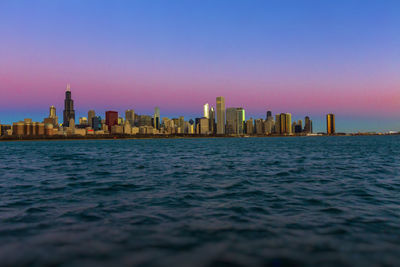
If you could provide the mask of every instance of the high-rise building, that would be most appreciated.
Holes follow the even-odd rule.
[[[204,117],[199,120],[199,126],[200,128],[199,133],[202,134],[209,134],[209,119]]]
[[[253,134],[254,132],[254,122],[252,118],[250,118],[250,119],[246,121],[246,134]]]
[[[184,128],[185,122],[184,120],[184,116],[180,116],[178,120],[178,124],[177,122],[178,127],[183,128]]]
[[[308,116],[306,116],[304,120],[304,128],[303,132],[306,133],[312,133],[312,122]]]
[[[285,134],[291,134],[292,132],[291,114],[289,113],[285,113],[285,120],[286,124],[285,129]]]
[[[160,109],[157,107],[155,107],[154,112],[154,121],[153,119],[154,125],[152,126],[156,129],[160,129]]]
[[[292,133],[298,134],[303,132],[302,122],[303,121],[299,120],[296,123],[296,121],[292,123]]]
[[[264,132],[264,123],[263,119],[257,119],[254,121],[255,127],[255,133],[259,135],[263,134]]]
[[[326,115],[327,129],[327,134],[335,134],[335,115],[333,114],[328,114]]]
[[[218,97],[216,98],[217,110],[217,134],[225,134],[225,101],[224,97]]]
[[[152,117],[153,116],[145,115],[138,115],[137,118],[137,123],[138,127],[145,126],[153,126]]]
[[[237,128],[236,123],[237,119],[236,108],[227,108],[226,111],[226,126],[225,133],[228,134],[236,134],[236,130]]]
[[[111,130],[112,126],[117,125],[118,125],[118,112],[116,111],[106,111],[106,123],[105,123],[108,127],[109,132],[111,132]]]
[[[203,117],[209,119],[209,105],[207,102],[205,105],[204,103],[203,110]]]
[[[245,110],[242,108],[236,108],[236,128],[235,133],[238,134],[244,134],[245,114]]]
[[[75,114],[73,101],[71,97],[71,93],[70,86],[68,83],[66,88],[64,105],[63,120],[63,126],[65,127],[69,127],[69,123],[72,118],[75,122]]]
[[[280,114],[276,114],[275,117],[275,133],[277,134],[281,134],[281,118]]]
[[[200,122],[201,118],[195,118],[195,122],[194,124],[195,128],[195,132],[196,134],[200,134]]]
[[[213,134],[214,134],[216,130],[215,121],[215,111],[213,107],[210,107],[209,112],[209,131]]]
[[[270,119],[274,119],[272,117],[272,112],[271,111],[267,111],[266,114],[266,120]]]
[[[118,117],[118,125],[122,125],[122,127],[125,123],[125,121],[123,117]]]
[[[242,108],[227,108],[226,111],[226,134],[244,134],[245,122],[245,110]]]
[[[125,121],[126,121],[132,126],[134,126],[135,122],[135,114],[133,109],[129,109],[125,111]]]
[[[49,114],[49,118],[56,118],[56,108],[52,105],[50,108]]]
[[[95,116],[95,111],[93,110],[89,110],[88,113],[88,122],[89,126],[93,128],[93,125],[92,120],[96,115]]]
[[[274,129],[274,123],[275,123],[273,119],[271,118],[273,117],[269,117],[268,119],[264,121],[264,133],[270,135],[268,134],[272,134]]]
[[[101,117],[99,116],[94,116],[91,121],[93,122],[91,122],[93,130],[98,131],[96,130],[101,130],[102,128]]]
[[[276,114],[275,127],[275,132],[278,134],[291,134],[292,132],[291,114],[289,113],[282,113],[277,115]]]
[[[49,110],[49,117],[45,119],[45,124],[49,124],[49,123],[53,125],[54,127],[58,127],[58,118],[56,114],[56,108],[52,105]]]
[[[280,134],[285,134],[287,133],[286,128],[287,124],[286,120],[286,116],[285,113],[281,113],[280,116]]]
[[[84,117],[80,117],[79,120],[79,125],[82,126],[87,126],[89,125],[88,120],[88,118]]]

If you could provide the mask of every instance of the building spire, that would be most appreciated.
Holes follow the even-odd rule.
[[[67,84],[66,91],[70,92],[70,84]]]

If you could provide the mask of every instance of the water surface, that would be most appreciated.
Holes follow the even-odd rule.
[[[400,262],[400,136],[377,136],[371,137],[231,138],[190,139],[46,141],[28,142],[0,142],[0,265],[31,265],[35,266],[60,264],[64,266],[89,265],[208,266],[234,265],[241,266],[322,265],[374,266],[379,265],[398,266]]]

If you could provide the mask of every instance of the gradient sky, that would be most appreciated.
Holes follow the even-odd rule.
[[[0,0],[0,123],[8,123],[28,117],[40,121],[46,116],[50,105],[56,105],[58,117],[62,117],[65,84],[70,83],[77,116],[87,116],[88,109],[94,109],[103,117],[105,110],[116,110],[121,112],[132,107],[138,114],[152,114],[154,106],[160,106],[161,116],[175,117],[183,114],[187,118],[201,116],[203,104],[207,102],[215,107],[215,98],[221,95],[225,97],[227,106],[240,106],[246,108],[246,117],[264,117],[267,109],[274,113],[291,112],[293,119],[301,119],[308,114],[314,120],[314,131],[325,131],[325,113],[336,113],[337,132],[400,130],[400,1],[304,0],[238,1],[234,0],[142,1],[59,0],[38,1]]]

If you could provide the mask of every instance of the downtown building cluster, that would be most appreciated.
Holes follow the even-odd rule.
[[[195,135],[221,135],[232,136],[255,135],[261,136],[266,135],[309,135],[313,133],[313,127],[312,120],[306,115],[304,122],[300,120],[292,122],[292,117],[290,113],[281,113],[273,116],[271,111],[266,111],[266,118],[250,119],[246,120],[245,111],[242,107],[226,107],[224,97],[216,97],[216,109],[208,104],[204,104],[202,117],[197,118],[186,121],[183,116],[172,119],[160,116],[160,109],[156,107],[153,115],[139,115],[132,109],[126,110],[123,118],[117,111],[110,110],[105,112],[104,117],[99,116],[94,110],[89,110],[87,117],[81,117],[76,122],[75,111],[70,87],[68,84],[65,94],[63,117],[62,125],[59,123],[55,106],[50,106],[49,116],[41,122],[33,122],[31,118],[16,122],[11,125],[0,125],[0,135],[21,136],[53,136],[60,135],[64,136],[117,135]],[[335,118],[333,114],[327,114],[327,134],[335,134]]]

